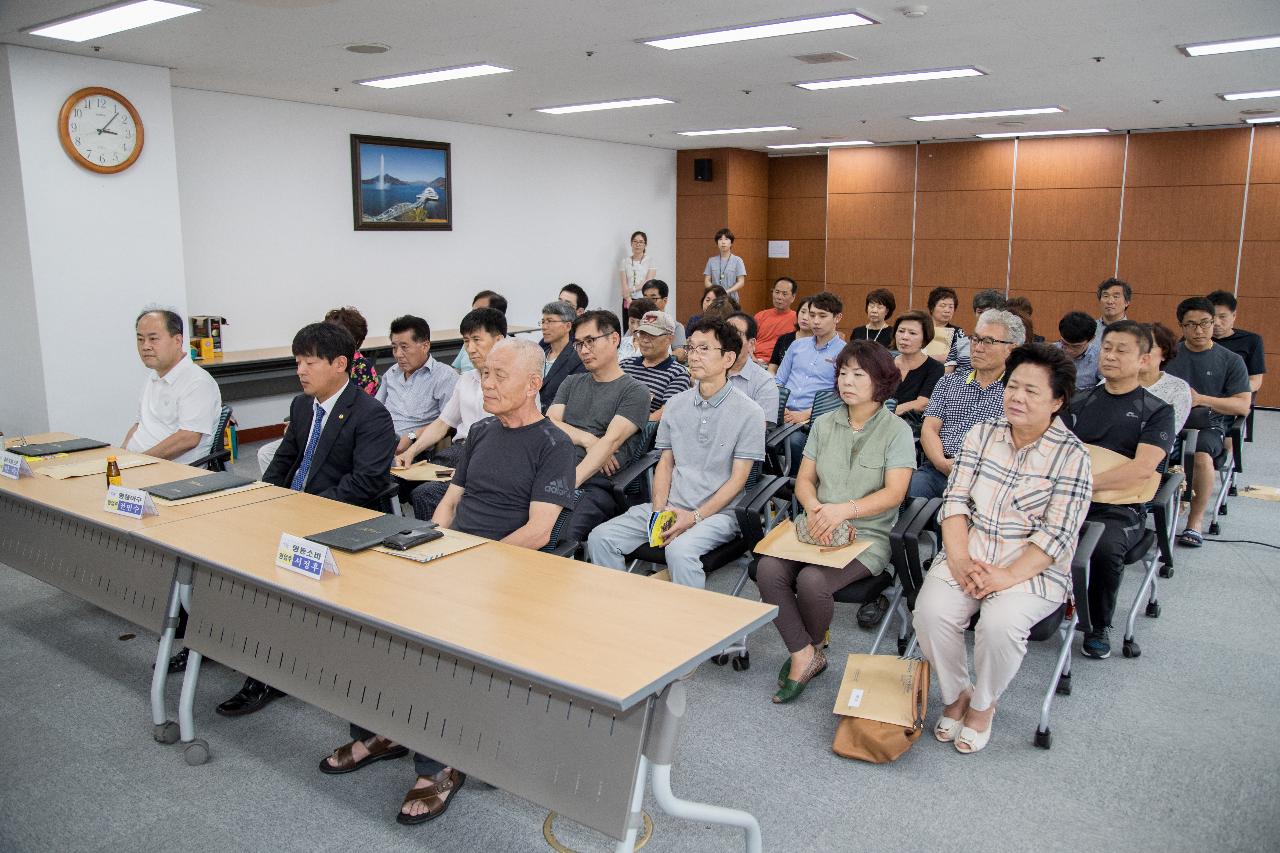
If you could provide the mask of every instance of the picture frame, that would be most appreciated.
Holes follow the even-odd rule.
[[[358,231],[452,231],[451,143],[352,134],[350,138],[354,229]]]

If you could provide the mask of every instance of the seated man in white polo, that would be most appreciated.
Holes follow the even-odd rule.
[[[184,339],[182,318],[174,311],[153,308],[140,314],[135,323],[138,353],[143,364],[151,370],[143,389],[139,410],[139,419],[129,430],[121,446],[127,450],[187,464],[208,454],[217,438],[212,434],[222,406],[219,388],[209,373],[190,359]]]
[[[654,511],[671,510],[676,518],[663,537],[667,566],[675,583],[698,588],[706,586],[701,556],[740,533],[732,508],[743,493],[753,464],[764,459],[765,419],[759,405],[728,382],[727,375],[745,344],[736,329],[720,317],[705,317],[688,328],[688,368],[697,385],[670,398],[660,421],[655,446],[663,451],[654,475],[653,502],[640,504],[595,529],[588,538],[588,561],[608,568],[625,569],[625,556],[649,540],[649,518]]]

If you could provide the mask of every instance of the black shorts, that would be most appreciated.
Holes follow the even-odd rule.
[[[1201,453],[1207,453],[1216,462],[1223,456],[1225,435],[1215,428],[1199,429],[1196,452]]]

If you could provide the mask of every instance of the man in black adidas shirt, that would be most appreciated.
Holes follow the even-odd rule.
[[[1146,481],[1169,453],[1175,437],[1173,409],[1141,386],[1137,377],[1145,359],[1149,358],[1153,342],[1150,333],[1134,321],[1122,320],[1108,326],[1103,335],[1099,366],[1103,383],[1076,394],[1063,417],[1069,427],[1085,443],[1105,448],[1133,460],[1104,472],[1093,472],[1094,492],[1126,490]],[[1110,656],[1109,630],[1124,569],[1124,555],[1141,537],[1146,519],[1143,504],[1113,504],[1092,502],[1086,519],[1103,523],[1105,530],[1091,557],[1088,595],[1090,630],[1084,644],[1084,654],[1099,659]]]

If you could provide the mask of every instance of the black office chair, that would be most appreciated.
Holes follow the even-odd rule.
[[[754,463],[743,494],[733,509],[739,528],[739,535],[701,555],[702,570],[708,574],[735,561],[752,550],[776,524],[788,515],[789,497],[782,492],[790,486],[790,481],[785,478],[762,474],[762,463]],[[731,662],[735,671],[749,670],[750,660],[744,636],[741,641],[723,650],[712,659],[718,666]],[[634,571],[641,561],[661,566],[666,564],[664,548],[656,548],[646,544],[627,555],[628,571]],[[740,593],[748,577],[749,566],[743,569],[730,594],[735,597]]]
[[[1057,638],[1059,642],[1057,661],[1042,703],[1040,718],[1034,741],[1037,746],[1048,750],[1053,742],[1049,724],[1051,707],[1055,694],[1070,695],[1072,691],[1071,657],[1072,645],[1077,624],[1088,626],[1088,572],[1091,556],[1104,530],[1102,523],[1086,521],[1082,525],[1077,547],[1071,563],[1073,595],[1074,601],[1068,600],[1031,628],[1029,641],[1044,642]],[[941,540],[941,529],[938,521],[936,507],[940,507],[942,499],[933,499],[930,503],[935,507],[931,513],[929,506],[917,518],[921,530],[929,529]],[[911,571],[904,578],[904,585],[910,583],[913,602],[924,580],[923,566],[911,565]],[[905,653],[909,656],[916,650],[917,640],[913,633]],[[975,614],[970,622],[969,629],[975,628],[981,614]]]
[[[1216,483],[1213,496],[1205,513],[1211,520],[1206,531],[1208,535],[1217,536],[1222,531],[1217,517],[1228,515],[1227,499],[1235,484],[1237,469],[1235,463],[1234,451],[1228,451],[1225,446],[1221,454],[1213,460]],[[1208,426],[1209,410],[1204,407],[1194,407],[1187,423],[1187,440],[1182,443],[1183,466],[1187,480],[1194,488],[1194,458],[1196,446],[1190,434]],[[1241,435],[1246,419],[1239,415],[1232,420],[1226,435],[1232,438],[1236,447],[1242,443]]]
[[[650,500],[653,469],[662,453],[654,448],[659,421],[648,421],[622,448],[619,455],[625,460],[621,468],[609,478],[620,513],[629,507]]]
[[[580,543],[572,539],[562,538],[566,527],[572,515],[572,509],[564,508],[560,513],[551,532],[548,543],[539,550],[545,553],[549,553],[570,559],[576,558],[580,548]]]
[[[899,511],[898,519],[890,533],[891,558],[889,566],[879,574],[852,582],[834,593],[833,597],[836,602],[861,606],[876,599],[892,587],[889,606],[874,639],[869,653],[874,655],[896,616],[899,626],[899,654],[907,644],[908,616],[900,610],[903,597],[903,587],[899,579],[907,570],[905,554],[908,545],[904,537],[908,528],[929,502],[923,498],[907,498]],[[747,567],[748,576],[755,583],[759,558],[758,554],[752,558]],[[792,512],[793,518],[797,510],[793,503]]]
[[[203,467],[210,471],[221,472],[226,471],[226,464],[231,458],[231,450],[226,444],[224,437],[228,424],[232,417],[232,407],[223,405],[215,422],[212,438],[211,452],[189,464],[193,467]]]

